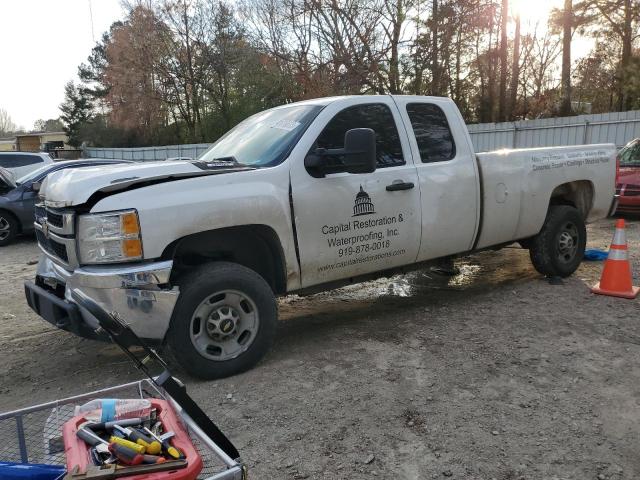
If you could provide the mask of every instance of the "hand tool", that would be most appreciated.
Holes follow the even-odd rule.
[[[93,430],[112,430],[115,425],[123,427],[133,426],[137,425],[141,425],[144,421],[140,418],[130,418],[132,419],[113,420],[115,421],[96,423],[90,423],[84,426],[89,428]]]
[[[169,442],[169,438],[173,437],[175,432],[168,432],[164,435],[171,434],[165,438],[159,437],[150,430],[144,426],[144,430],[149,434],[156,440],[161,443],[163,449],[166,454],[174,459],[178,459],[185,458],[184,454],[180,450],[173,446]]]
[[[137,465],[142,464],[145,456],[128,447],[119,444],[114,442],[114,443],[109,444],[109,451],[122,463],[126,465]]]
[[[110,443],[115,443],[129,448],[135,451],[140,454],[144,454],[146,451],[145,447],[131,441],[115,436],[111,436],[109,440]]]
[[[143,434],[132,428],[125,428],[118,425],[114,425],[113,427],[115,431],[117,431],[125,435],[130,441],[142,446],[145,447],[145,452],[153,455],[157,454],[161,452],[162,446],[160,442],[155,440],[151,438],[145,434]]]
[[[143,462],[141,463],[148,464],[156,464],[163,463],[167,461],[167,459],[161,456],[155,455],[145,455],[147,454],[143,455]]]
[[[124,466],[110,465],[98,467],[96,466],[88,466],[84,472],[77,466],[67,473],[63,480],[110,480],[123,477],[128,477],[141,474],[147,474],[157,472],[181,469],[187,467],[188,463],[184,460],[171,460],[163,463],[131,466]]]
[[[76,435],[86,443],[91,446],[95,448],[98,453],[109,453],[108,447],[109,443],[101,438],[88,428],[86,427],[81,427],[76,431]]]

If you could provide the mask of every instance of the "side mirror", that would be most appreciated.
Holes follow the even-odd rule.
[[[369,128],[355,128],[347,131],[345,135],[344,149],[345,153],[344,163],[349,173],[370,173],[375,171],[377,162],[376,153],[376,145],[375,132]]]
[[[349,130],[345,133],[344,148],[338,149],[317,149],[306,156],[303,163],[313,177],[324,177],[326,173],[331,173],[346,172],[355,174],[362,173],[370,173],[375,171],[377,163],[375,132],[369,128],[358,128]]]
[[[36,181],[31,184],[31,190],[38,193],[42,185],[42,182]]]

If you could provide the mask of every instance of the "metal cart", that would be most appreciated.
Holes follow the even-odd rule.
[[[128,325],[114,313],[106,312],[95,302],[79,292],[74,292],[77,301],[96,317],[102,328],[109,336],[130,358],[139,370],[150,378],[80,395],[0,414],[0,461],[19,463],[65,465],[65,454],[62,436],[62,425],[74,416],[75,407],[97,398],[161,398],[168,401],[182,421],[203,461],[203,469],[197,479],[202,480],[246,480],[247,472],[234,445],[218,428],[191,398],[180,381],[172,377],[164,360],[135,335]],[[165,369],[159,376],[152,376],[148,367],[152,362]]]
[[[201,455],[204,466],[197,479],[204,480],[241,480],[246,478],[246,471],[243,465],[230,457],[208,437],[171,397],[147,379],[83,394],[4,413],[0,413],[0,461],[21,463],[41,463],[55,465],[65,465],[64,445],[62,443],[62,425],[73,416],[74,408],[96,398],[162,398],[169,401],[182,420],[196,448]]]
[[[242,464],[228,456],[214,441],[209,438],[172,398],[149,380],[145,379],[138,381],[112,387],[4,413],[0,413],[0,461],[4,461],[20,463],[65,464],[65,454],[61,434],[63,424],[74,416],[74,408],[96,398],[162,398],[169,401],[182,420],[195,446],[202,458],[204,466],[198,478],[202,480],[242,480],[246,478],[246,470]]]

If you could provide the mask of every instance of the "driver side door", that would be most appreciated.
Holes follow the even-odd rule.
[[[301,266],[301,287],[306,287],[361,275],[415,262],[420,245],[421,227],[420,195],[417,175],[407,137],[396,107],[390,97],[377,97],[373,100],[360,97],[328,105],[310,127],[304,139],[308,142],[303,152],[308,153],[317,148],[343,148],[346,131],[355,128],[371,128],[376,133],[377,170],[371,173],[355,174],[334,170],[321,178],[316,178],[304,167],[304,158],[296,157],[291,169],[292,205]]]

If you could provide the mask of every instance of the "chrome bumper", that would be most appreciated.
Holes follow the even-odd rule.
[[[55,263],[47,256],[42,254],[37,269],[37,275],[44,285],[54,288],[62,284],[65,288],[65,301],[75,304],[71,297],[71,290],[78,289],[101,305],[109,312],[117,312],[131,327],[140,338],[152,340],[162,340],[167,332],[173,310],[179,294],[178,287],[168,288],[173,261],[167,261],[127,266],[102,266],[78,268],[73,271],[69,271]],[[85,310],[79,308],[83,321],[94,329],[99,326],[97,320]]]

